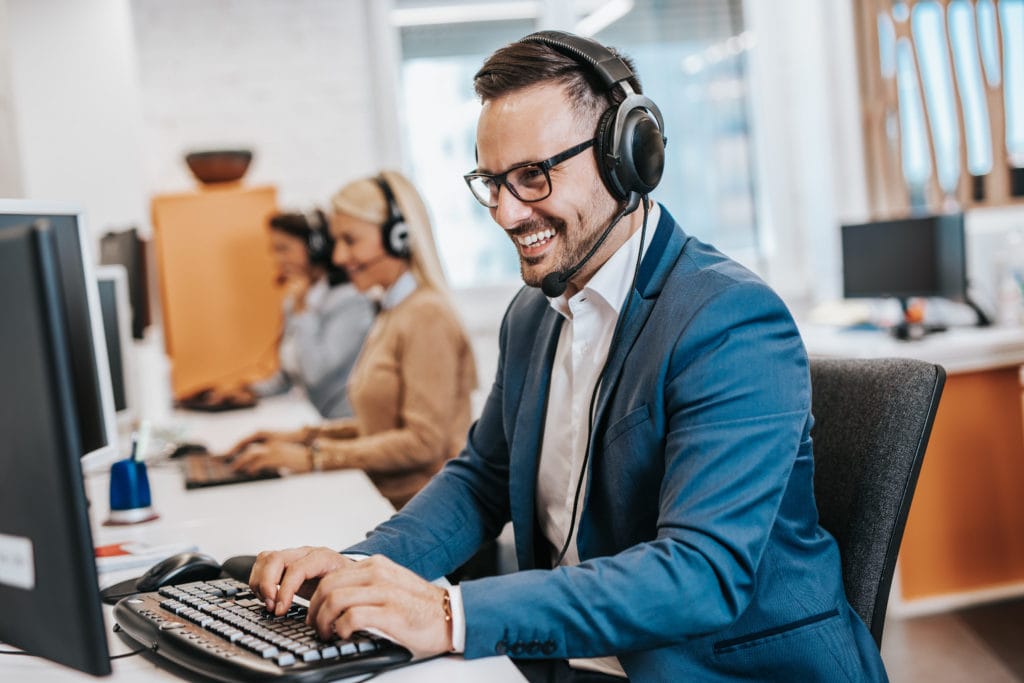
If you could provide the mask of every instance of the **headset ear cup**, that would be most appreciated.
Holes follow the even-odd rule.
[[[386,224],[384,228],[383,243],[385,247],[385,251],[397,258],[407,259],[410,257],[409,238],[409,231],[403,220],[400,220],[390,224]]]
[[[316,266],[325,266],[330,260],[331,244],[324,231],[314,226],[310,232],[307,245],[309,264]]]
[[[655,119],[644,108],[633,108],[626,116],[623,126],[619,156],[618,178],[624,190],[644,195],[649,193],[659,184],[664,168],[664,139]]]
[[[628,194],[619,179],[616,159],[613,152],[614,125],[617,107],[611,107],[604,112],[598,122],[595,135],[595,153],[600,176],[611,195],[617,200],[624,200]]]

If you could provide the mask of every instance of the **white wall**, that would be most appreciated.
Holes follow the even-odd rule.
[[[0,197],[18,197],[22,195],[20,164],[17,148],[17,134],[14,121],[13,100],[10,83],[11,54],[6,2],[0,0]]]
[[[184,152],[197,148],[250,147],[256,154],[245,181],[278,185],[281,205],[305,208],[314,203],[325,204],[330,195],[348,181],[379,169],[383,139],[395,137],[393,131],[380,129],[375,103],[377,83],[366,0],[132,0],[133,22],[142,88],[147,187],[156,192],[190,189],[196,185],[183,161]]]
[[[395,60],[369,16],[381,14],[387,3],[355,0],[0,0],[0,196],[72,200],[85,206],[94,234],[133,224],[148,229],[151,195],[195,188],[182,156],[190,149],[243,146],[256,152],[246,182],[277,184],[283,206],[305,207],[326,201],[343,183],[386,166],[401,167],[392,82]]]
[[[140,113],[128,0],[6,0],[0,14],[6,13],[6,31],[2,19],[0,25],[0,141],[4,169],[0,174],[0,192],[29,198],[71,200],[84,206],[94,233],[109,227],[142,223],[147,213],[141,177]]]

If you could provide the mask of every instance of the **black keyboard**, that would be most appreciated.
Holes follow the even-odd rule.
[[[154,593],[146,593],[122,599],[115,607],[114,616],[121,629],[131,638],[179,665],[219,680],[228,681],[272,680],[313,682],[329,680],[371,672],[409,662],[411,652],[391,641],[368,634],[360,634],[348,640],[320,640],[313,628],[305,624],[306,607],[295,604],[282,618],[270,614],[246,585],[231,578],[165,587]]]
[[[264,470],[251,474],[232,470],[229,460],[225,456],[203,455],[194,454],[183,457],[186,489],[192,489],[277,478],[281,477],[276,471]]]

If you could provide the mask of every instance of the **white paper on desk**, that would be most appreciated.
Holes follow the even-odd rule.
[[[97,547],[96,567],[99,573],[118,571],[135,568],[148,567],[173,555],[183,552],[194,552],[198,550],[197,546],[185,543],[151,544],[143,542],[123,542]]]

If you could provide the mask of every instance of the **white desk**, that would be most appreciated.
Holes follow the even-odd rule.
[[[954,374],[1014,365],[1024,364],[1024,327],[952,328],[944,332],[932,333],[917,341],[901,341],[882,331],[845,330],[836,326],[814,325],[801,325],[800,330],[809,354],[813,356],[831,356],[861,358],[900,357],[914,358],[942,365],[949,374]]]
[[[152,543],[190,543],[221,561],[235,555],[308,544],[340,548],[361,540],[369,529],[388,518],[394,509],[361,471],[337,471],[186,491],[177,463],[150,465],[149,474],[153,505],[160,516],[158,520],[128,527],[109,527],[102,524],[108,513],[108,477],[105,472],[86,476],[86,490],[91,502],[90,513],[95,545],[137,540]],[[186,438],[207,442],[216,451],[227,447],[236,439],[257,428],[291,428],[307,422],[313,417],[309,406],[282,398],[263,402],[257,410],[212,415],[175,413]],[[375,680],[397,683],[417,681],[474,682],[485,680],[494,683],[525,680],[508,658],[498,657],[469,661],[453,656],[428,661],[378,676]],[[93,678],[34,657],[0,656],[0,681],[79,681]],[[181,680],[170,668],[144,654],[113,661],[114,681]],[[113,624],[111,607],[104,606],[111,655],[131,652],[131,648],[109,630]],[[108,585],[142,572],[136,570],[100,575],[100,585]]]

